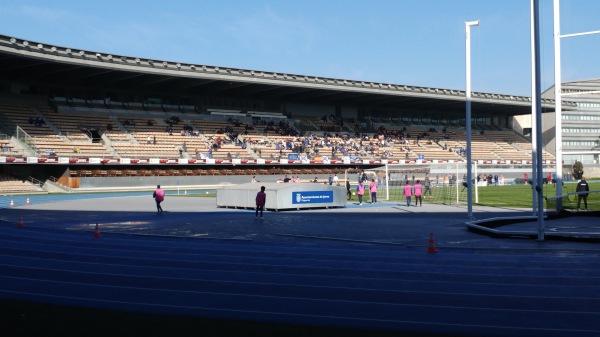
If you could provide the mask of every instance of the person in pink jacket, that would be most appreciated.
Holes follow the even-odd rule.
[[[155,199],[157,210],[157,214],[162,214],[163,212],[163,208],[162,210],[161,204],[164,200],[165,196],[165,193],[163,189],[161,189],[160,185],[157,185],[157,189],[155,190],[153,194],[153,198]]]
[[[362,205],[362,198],[364,194],[364,185],[361,180],[358,185],[357,188],[357,193],[359,201],[359,205]]]
[[[369,188],[371,195],[371,203],[374,204],[377,202],[377,185],[374,178],[372,180],[369,187]]]
[[[420,182],[420,180],[417,180],[415,185],[414,186],[415,203],[415,207],[416,207],[418,203],[421,208],[422,206],[422,193],[423,187]]]
[[[263,215],[264,208],[266,201],[266,199],[265,186],[261,186],[261,190],[257,193],[256,200],[256,215],[255,215],[257,218],[260,210],[260,216],[262,219]]]
[[[411,203],[412,190],[412,186],[411,186],[409,181],[407,179],[404,188],[404,195],[406,198],[407,203],[407,207],[409,207]]]

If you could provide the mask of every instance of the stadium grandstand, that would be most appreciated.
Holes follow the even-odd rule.
[[[46,191],[51,186],[71,191],[83,186],[104,187],[108,179],[114,184],[130,187],[143,181],[156,181],[156,177],[171,177],[170,184],[209,184],[217,182],[219,176],[259,176],[266,180],[286,174],[297,176],[306,181],[340,172],[354,172],[389,164],[451,163],[465,161],[466,140],[465,127],[465,91],[458,90],[362,81],[174,62],[56,46],[0,35],[0,174],[3,191],[19,192]],[[481,163],[522,164],[531,161],[531,143],[527,129],[515,124],[515,117],[532,113],[530,97],[474,92],[472,96],[472,159]],[[555,102],[551,99],[542,99],[543,113],[552,112]],[[553,153],[544,151],[543,158],[546,163],[555,165]],[[577,109],[576,103],[563,102],[565,111]]]

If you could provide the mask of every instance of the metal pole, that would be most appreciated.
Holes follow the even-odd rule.
[[[459,163],[457,160],[456,165],[456,173],[454,181],[455,186],[456,190],[456,204],[458,207],[459,203],[459,186],[458,182],[459,172]]]
[[[555,79],[555,86],[554,90],[555,98],[555,146],[556,168],[556,196],[558,197],[556,200],[556,210],[559,211],[562,209],[562,179],[563,177],[562,168],[562,110],[561,93],[562,89],[561,78],[561,65],[560,18],[560,0],[553,0],[554,10],[554,47],[555,67],[554,71]]]
[[[389,176],[388,165],[390,165],[386,163],[385,168],[385,173],[386,191],[386,200],[389,201],[389,187],[390,189],[389,182]]]
[[[530,40],[531,56],[531,91],[532,89],[531,100],[532,104],[531,108],[532,130],[531,134],[532,154],[531,179],[532,179],[532,209],[533,215],[537,214],[538,207],[537,192],[533,187],[537,185],[537,160],[536,145],[538,141],[537,136],[537,119],[538,98],[536,88],[537,82],[538,50],[536,49],[537,27],[537,13],[538,5],[535,0],[530,0],[530,32],[531,36]]]
[[[479,20],[475,21],[465,22],[466,34],[466,137],[467,147],[466,151],[467,159],[467,193],[468,215],[469,220],[473,219],[472,198],[472,171],[471,164],[472,162],[471,145],[471,71],[470,30],[471,26],[479,26]]]
[[[474,165],[475,189],[475,203],[479,203],[478,196],[478,184],[477,180],[478,172],[477,162],[476,162],[472,165]]]
[[[539,0],[531,0],[531,39],[532,61],[532,128],[532,175],[534,189],[533,196],[534,213],[537,211],[538,221],[538,240],[543,241],[545,234],[543,197],[543,190],[542,186],[543,182],[542,149],[541,92],[541,79],[540,56],[539,27]]]

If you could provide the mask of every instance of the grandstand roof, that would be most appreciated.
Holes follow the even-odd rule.
[[[194,64],[190,64],[120,55],[48,45],[7,36],[0,35],[0,77],[11,82],[58,87],[75,87],[99,90],[150,93],[158,93],[162,95],[250,97],[256,99],[349,106],[347,105],[387,108],[410,112],[414,115],[420,112],[439,112],[449,116],[465,116],[465,91],[457,90],[312,76]],[[531,113],[531,97],[476,92],[472,92],[472,112],[478,116],[519,115]],[[544,99],[541,107],[545,113],[554,109],[554,100]],[[567,109],[574,104],[565,101],[562,107]]]

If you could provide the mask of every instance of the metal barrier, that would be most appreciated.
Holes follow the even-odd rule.
[[[556,209],[556,199],[562,199],[562,209],[585,209],[585,203],[587,200],[587,210],[591,210],[600,211],[600,190],[592,190],[585,192],[571,192],[563,194],[559,196],[554,196],[546,197],[546,208],[551,209]],[[582,197],[580,203],[579,208],[577,207],[578,201],[580,194]],[[587,195],[586,200],[584,200],[583,196]]]

